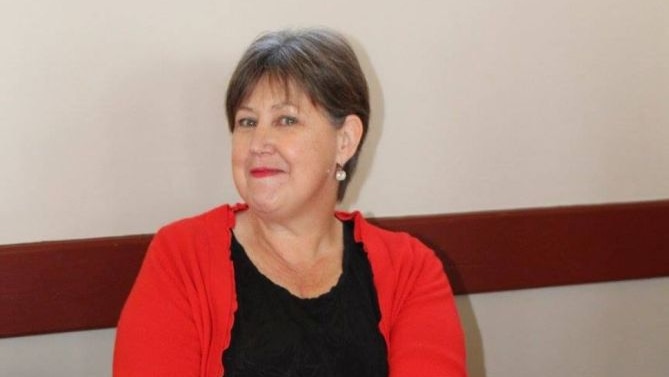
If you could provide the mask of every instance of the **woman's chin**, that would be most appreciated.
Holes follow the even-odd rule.
[[[257,214],[261,214],[270,215],[279,211],[281,207],[280,202],[275,196],[255,196],[249,197],[246,201],[250,209]]]

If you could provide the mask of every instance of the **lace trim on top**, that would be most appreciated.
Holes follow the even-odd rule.
[[[226,377],[283,377],[287,376],[306,377],[344,377],[357,376],[388,377],[387,352],[385,341],[378,328],[380,313],[370,265],[361,244],[355,242],[353,236],[353,221],[345,221],[344,226],[344,253],[342,273],[336,285],[328,292],[318,297],[305,299],[295,296],[260,273],[247,256],[242,245],[232,236],[231,257],[234,265],[238,307],[233,326],[230,346],[222,355]]]

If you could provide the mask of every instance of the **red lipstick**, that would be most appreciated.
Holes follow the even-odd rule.
[[[270,177],[281,173],[282,172],[280,169],[276,169],[265,167],[257,167],[259,168],[254,168],[250,170],[251,177],[258,178]]]

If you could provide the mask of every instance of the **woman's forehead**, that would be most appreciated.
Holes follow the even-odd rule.
[[[249,89],[243,101],[241,101],[240,107],[247,107],[252,98],[258,95],[270,96],[273,103],[278,104],[290,104],[296,106],[303,104],[307,101],[312,105],[316,105],[304,88],[296,82],[293,78],[274,75],[265,74]]]

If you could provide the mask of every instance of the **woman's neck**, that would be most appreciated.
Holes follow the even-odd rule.
[[[283,287],[297,297],[316,297],[329,291],[337,282],[342,272],[343,249],[343,225],[332,213],[327,217],[300,224],[268,222],[254,215],[252,211],[237,213],[237,222],[234,229],[236,237],[243,246],[250,260],[261,273],[276,284]]]
[[[320,216],[311,218],[293,219],[289,221],[272,221],[255,215],[252,210],[238,214],[238,220],[240,235],[256,250],[273,254],[289,264],[296,267],[302,266],[307,267],[310,263],[329,253],[334,249],[338,249],[342,243],[342,223],[336,219],[333,212],[326,216]]]
[[[334,215],[334,211],[327,216],[320,216],[316,218],[299,220],[294,218],[291,222],[281,221],[273,221],[257,216],[251,209],[237,214],[237,224],[235,228],[235,233],[245,247],[255,256],[270,257],[275,262],[284,264],[288,267],[297,271],[308,270],[321,260],[341,251],[343,247],[342,223]]]

